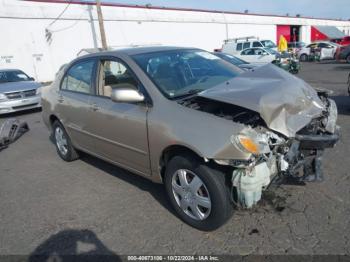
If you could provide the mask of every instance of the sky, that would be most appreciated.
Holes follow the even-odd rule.
[[[156,6],[193,8],[204,9],[211,9],[223,11],[230,11],[243,12],[248,9],[250,13],[258,13],[267,14],[286,15],[287,13],[291,16],[298,14],[305,16],[325,18],[341,19],[350,20],[350,0],[166,0],[101,0],[101,2],[107,2],[129,4],[136,4],[141,5],[150,4]]]

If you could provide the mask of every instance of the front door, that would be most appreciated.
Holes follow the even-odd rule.
[[[114,59],[101,59],[99,62],[98,77],[99,79],[95,94],[90,101],[90,106],[87,123],[87,129],[94,139],[95,145],[93,152],[106,159],[133,170],[144,175],[150,175],[150,167],[147,130],[147,113],[149,109],[147,105],[143,103],[119,103],[112,101],[110,97],[112,90],[120,88],[130,87],[138,89],[140,84],[131,70],[121,61]]]

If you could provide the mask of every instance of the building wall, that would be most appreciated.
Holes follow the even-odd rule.
[[[220,48],[224,39],[245,36],[256,36],[262,39],[268,39],[276,41],[276,24],[301,25],[303,41],[310,42],[310,25],[330,25],[337,26],[340,30],[350,31],[350,21],[341,21],[273,16],[249,15],[218,12],[205,12],[123,7],[103,6],[103,12],[108,44],[115,47],[136,44],[156,44],[199,47],[211,51],[215,48]],[[67,7],[67,3],[52,3],[10,0],[0,0],[0,33],[2,37],[0,43],[0,68],[20,68],[40,81],[51,81],[60,66],[74,58],[81,49],[101,46],[95,6],[78,4],[70,4],[59,20],[55,20],[63,10]],[[46,38],[46,28],[52,33],[50,39]]]

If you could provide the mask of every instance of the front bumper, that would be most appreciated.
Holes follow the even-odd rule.
[[[0,115],[3,114],[11,113],[29,109],[40,108],[41,106],[41,97],[40,95],[36,95],[36,96],[18,99],[8,100],[1,102],[0,103]]]
[[[296,135],[296,141],[297,139],[300,143],[299,147],[303,150],[311,150],[313,149],[318,150],[322,150],[328,148],[332,148],[338,141],[340,137],[340,133],[338,129],[334,134],[314,135]]]

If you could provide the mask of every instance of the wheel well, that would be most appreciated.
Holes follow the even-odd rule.
[[[55,115],[51,115],[49,119],[50,119],[50,125],[52,128],[53,123],[57,120],[58,122],[59,120]]]
[[[163,152],[160,159],[159,165],[162,178],[164,178],[166,164],[170,161],[171,158],[178,155],[190,155],[196,157],[194,158],[202,159],[203,161],[203,157],[199,156],[197,153],[190,149],[184,146],[178,145],[174,145],[167,147]]]

